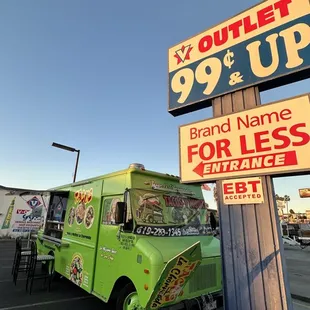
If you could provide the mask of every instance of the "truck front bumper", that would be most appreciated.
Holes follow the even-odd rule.
[[[207,309],[209,308],[204,308],[204,304],[207,303],[207,304],[211,304],[216,301],[216,309],[219,309],[223,307],[223,297],[222,292],[217,292],[219,293],[214,293],[209,295],[205,295],[200,297],[197,297],[192,299],[184,300],[181,302],[175,305],[170,306],[161,308],[161,309],[166,310],[184,310],[182,309],[190,310]]]

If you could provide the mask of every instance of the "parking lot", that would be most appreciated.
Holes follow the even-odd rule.
[[[16,287],[13,282],[11,274],[12,262],[15,250],[15,246],[14,242],[9,242],[1,241],[0,244],[0,297],[0,310],[26,309],[45,310],[62,310],[73,309],[77,310],[88,309],[100,309],[104,310],[109,308],[105,304],[97,298],[85,293],[84,291],[65,279],[62,279],[52,283],[51,292],[48,292],[43,286],[45,280],[34,280],[32,295],[26,292],[25,287],[26,282],[24,273],[20,273],[19,276]]]
[[[87,293],[66,279],[64,278],[52,283],[51,290],[49,293],[43,285],[45,280],[35,280],[33,287],[32,294],[27,293],[25,288],[26,284],[25,273],[20,273],[16,287],[13,283],[11,273],[13,259],[15,251],[15,241],[0,241],[0,310],[30,309],[39,310],[65,310],[69,309],[80,310],[89,309],[112,310],[109,306],[95,297]]]
[[[13,283],[11,274],[12,262],[15,250],[15,243],[11,241],[0,241],[0,310],[12,310],[23,309],[27,310],[31,309],[38,310],[65,310],[70,309],[79,310],[90,309],[111,310],[106,304],[95,297],[88,294],[66,279],[62,279],[52,283],[51,292],[48,292],[43,286],[44,281],[40,280],[34,281],[32,295],[26,292],[25,287],[26,282],[24,274],[20,272],[16,287]],[[310,310],[310,305],[300,301],[294,301],[294,310]]]

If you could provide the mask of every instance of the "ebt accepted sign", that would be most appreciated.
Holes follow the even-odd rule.
[[[229,115],[182,126],[179,128],[180,142],[180,169],[181,181],[185,183],[217,180],[237,177],[267,175],[310,170],[310,105],[309,94],[279,102],[260,106],[260,107]]]
[[[261,178],[257,177],[253,178],[247,178],[228,180],[223,181],[222,184],[223,202],[228,205],[239,204],[259,204],[264,202],[262,183]]]

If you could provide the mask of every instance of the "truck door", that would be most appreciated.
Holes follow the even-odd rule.
[[[123,200],[123,195],[115,195],[113,196],[107,196],[102,199],[102,215],[100,221],[99,234],[96,258],[95,276],[94,285],[94,292],[99,295],[104,299],[105,301],[107,297],[105,293],[111,287],[114,285],[117,268],[115,267],[117,263],[117,255],[120,249],[120,243],[117,237],[119,226],[115,224],[115,211],[116,203]]]

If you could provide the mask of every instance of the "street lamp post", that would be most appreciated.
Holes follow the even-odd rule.
[[[68,146],[53,142],[52,145],[54,147],[55,147],[72,152],[77,152],[77,155],[75,169],[73,180],[73,184],[76,180],[76,177],[77,173],[79,158],[80,154],[80,150],[78,150],[74,148]]]

